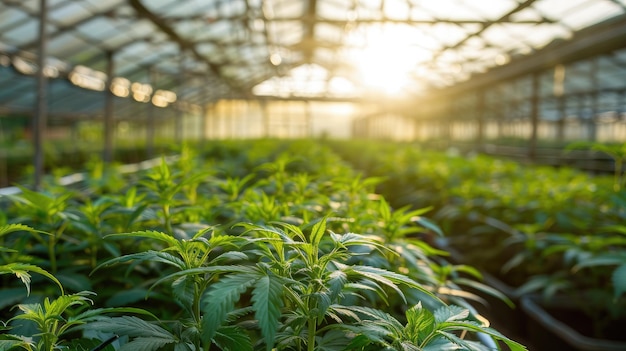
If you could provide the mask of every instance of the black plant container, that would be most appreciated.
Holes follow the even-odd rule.
[[[566,299],[552,299],[547,301],[538,296],[533,295],[521,296],[521,308],[527,316],[527,330],[530,341],[535,348],[533,351],[584,351],[626,351],[626,341],[593,338],[582,334],[568,323],[581,323],[581,318],[574,317],[574,313],[578,309]],[[563,315],[569,314],[569,317],[558,319],[553,312],[558,311]],[[567,318],[567,323],[562,320]],[[622,329],[624,324],[620,322]]]

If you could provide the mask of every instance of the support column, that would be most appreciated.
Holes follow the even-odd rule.
[[[588,121],[588,140],[593,142],[597,140],[597,125],[598,103],[598,93],[599,87],[598,72],[599,70],[598,59],[594,57],[591,61],[590,77],[591,83],[591,115]]]
[[[557,101],[559,114],[559,118],[557,122],[557,140],[562,143],[565,139],[565,125],[567,116],[566,105],[566,99],[564,95],[562,95],[557,97]]]
[[[108,51],[105,53],[107,62],[106,73],[107,79],[104,92],[104,146],[103,159],[105,163],[111,163],[113,160],[114,138],[114,116],[113,95],[110,88],[114,73],[114,61],[113,52]]]
[[[270,118],[268,112],[267,102],[263,100],[258,101],[260,104],[263,121],[263,136],[266,138],[270,137]]]
[[[555,66],[554,73],[553,89],[553,93],[557,101],[557,106],[559,113],[559,118],[557,121],[556,129],[557,127],[556,136],[558,141],[561,142],[564,140],[564,131],[566,115],[565,102],[564,79],[565,81],[565,65],[560,64]]]
[[[209,97],[209,91],[205,82],[202,82],[201,92],[202,96],[202,106],[201,113],[202,115],[200,123],[201,134],[200,139],[201,145],[203,149],[206,144],[207,138],[207,128],[208,124],[207,122],[209,111],[208,105]]]
[[[151,100],[147,103],[146,124],[146,139],[147,157],[151,159],[154,155],[155,126],[155,107]],[[156,73],[152,68],[148,68],[149,83],[153,88],[155,92],[156,80]]]
[[[48,13],[47,0],[40,0],[40,12],[38,33],[39,37],[37,62],[38,66],[37,79],[37,95],[36,110],[33,116],[32,127],[33,131],[34,153],[34,190],[40,190],[44,171],[44,162],[43,143],[46,132],[47,122],[47,81],[45,73],[47,50],[47,38],[45,30],[47,22]]]
[[[539,119],[540,90],[540,73],[538,72],[532,73],[531,104],[531,133],[529,143],[528,155],[529,159],[534,160],[536,157],[537,139]]]
[[[305,124],[304,128],[305,134],[304,136],[309,138],[313,136],[312,129],[312,119],[311,102],[307,100],[307,101],[303,102],[305,103]]]
[[[180,48],[179,67],[179,73],[177,77],[177,84],[178,88],[177,93],[177,108],[174,109],[175,117],[174,139],[178,143],[182,142],[183,138],[183,121],[184,117],[183,102],[182,100],[183,96],[182,92],[185,81],[184,54],[186,53],[182,47]]]
[[[476,121],[477,125],[476,138],[476,143],[479,151],[483,151],[484,141],[485,115],[485,91],[482,89],[477,92],[476,113]]]

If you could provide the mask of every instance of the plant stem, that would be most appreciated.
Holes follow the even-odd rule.
[[[173,235],[173,232],[171,224],[170,208],[169,204],[164,204],[162,207],[163,212],[165,221],[165,227],[168,233],[172,235]]]
[[[314,351],[315,349],[315,344],[316,324],[316,318],[309,318],[308,323],[308,333],[307,350],[310,351]]]

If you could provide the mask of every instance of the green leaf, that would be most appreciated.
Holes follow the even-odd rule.
[[[146,310],[138,308],[130,307],[111,307],[105,308],[89,309],[86,311],[75,316],[68,318],[68,322],[78,321],[89,322],[96,320],[98,320],[106,314],[110,313],[121,314],[135,314],[148,316],[154,319],[154,320],[158,320],[157,316]]]
[[[359,265],[347,266],[337,263],[335,263],[338,267],[349,275],[355,273],[364,277],[373,282],[380,283],[389,287],[396,291],[405,302],[405,297],[396,284],[403,284],[411,288],[419,290],[435,300],[443,304],[443,302],[431,292],[412,279],[404,275],[389,271],[379,268]]]
[[[466,319],[469,315],[469,310],[458,306],[450,305],[452,306],[445,306],[440,308],[436,310],[434,314],[435,320],[439,323],[454,321],[462,320]]]
[[[346,274],[343,271],[337,270],[332,272],[329,276],[329,280],[328,281],[327,286],[329,290],[329,296],[332,303],[336,302],[341,293],[345,286],[348,281]]]
[[[219,328],[216,334],[213,339],[215,343],[219,348],[223,350],[244,351],[252,351],[253,347],[251,339],[245,331],[240,328],[232,326],[225,326]]]
[[[155,351],[162,350],[166,345],[171,344],[177,341],[172,337],[167,338],[151,337],[138,337],[120,347],[119,351]]]
[[[421,216],[416,216],[412,218],[411,219],[416,222],[423,227],[430,230],[443,238],[444,234],[440,227],[429,219],[425,217]]]
[[[283,306],[282,294],[283,290],[283,285],[281,280],[273,276],[266,275],[258,279],[252,292],[252,301],[255,312],[255,316],[259,323],[264,340],[268,351],[274,347],[274,341],[279,322],[280,322],[281,310]]]
[[[427,345],[422,345],[421,351],[458,351],[460,346],[450,341],[444,337],[436,337],[428,341]]]
[[[508,296],[496,289],[488,285],[471,279],[461,278],[457,278],[453,281],[457,284],[467,286],[499,299],[508,305],[510,307],[514,309],[515,305]]]
[[[80,350],[91,351],[95,350],[102,351],[115,351],[115,347],[110,344],[100,348],[103,342],[103,341],[96,339],[88,339],[82,338],[80,339],[75,339],[71,340],[68,344],[64,345],[69,350],[75,351]]]
[[[121,233],[109,234],[105,236],[105,238],[114,237],[140,238],[145,238],[157,240],[162,241],[166,243],[171,247],[178,247],[180,243],[178,239],[177,239],[171,235],[162,232],[154,231],[137,231],[139,232]]]
[[[456,321],[451,322],[445,322],[440,324],[438,329],[442,331],[447,330],[465,330],[473,332],[483,333],[488,335],[495,339],[503,342],[509,347],[510,351],[527,351],[526,347],[506,337],[496,330],[492,328],[480,326],[472,322]]]
[[[310,239],[311,244],[315,247],[318,247],[321,240],[326,230],[326,224],[328,217],[329,216],[325,216],[316,223],[311,230]]]
[[[166,281],[175,280],[179,278],[184,276],[203,275],[207,274],[228,273],[242,273],[242,274],[254,272],[255,269],[247,266],[235,265],[221,265],[219,266],[210,266],[194,268],[179,271],[162,277],[156,281],[152,284],[149,291],[150,291],[156,286]]]
[[[435,317],[430,311],[422,307],[421,302],[406,311],[407,322],[406,331],[410,340],[414,342],[415,344],[420,345],[422,341],[427,339],[432,334],[435,329],[436,324]]]
[[[138,337],[160,339],[169,339],[173,341],[175,340],[174,336],[168,331],[157,325],[134,316],[108,317],[101,316],[87,324],[84,328],[94,330],[101,332],[111,333],[119,335],[125,335],[131,337]]]
[[[139,263],[146,261],[153,262],[158,262],[167,264],[176,267],[180,269],[184,269],[185,265],[184,261],[177,257],[171,254],[165,252],[161,252],[151,250],[137,253],[114,258],[102,263],[92,270],[91,274],[104,267],[106,267],[121,263],[136,261]]]
[[[585,261],[581,262],[573,268],[574,272],[575,272],[582,268],[603,265],[620,265],[626,263],[626,252],[621,252],[617,253],[612,253],[602,254],[585,260]]]
[[[45,270],[37,266],[29,264],[21,263],[12,263],[0,266],[0,275],[9,273],[10,274],[15,274],[19,278],[20,278],[25,285],[27,289],[27,294],[30,294],[30,276],[29,272],[31,271],[42,275],[48,278],[57,284],[63,295],[64,289],[60,282],[51,274]]]
[[[626,264],[625,264],[618,267],[613,271],[612,276],[612,280],[614,288],[614,298],[617,299],[626,291]]]
[[[28,226],[20,224],[10,224],[6,225],[0,226],[0,237],[13,232],[20,231],[34,232],[44,234],[48,234],[49,236],[49,233],[42,231],[37,230]]]
[[[202,333],[201,337],[204,343],[209,342],[215,335],[218,329],[226,319],[229,312],[233,311],[236,303],[239,299],[241,294],[254,284],[259,277],[255,274],[247,273],[229,275],[220,279],[219,281],[212,285],[210,290],[205,295],[203,301],[203,306]]]
[[[0,351],[8,351],[15,350],[16,347],[20,347],[25,350],[34,350],[34,344],[32,339],[26,337],[15,335],[10,335],[6,334],[4,335],[0,335]]]
[[[460,346],[463,350],[472,351],[485,351],[485,347],[482,344],[460,338],[454,334],[442,331],[439,331],[438,334],[448,340],[453,344]],[[453,348],[456,349],[458,348]]]
[[[175,280],[172,284],[172,290],[175,300],[185,309],[193,316],[193,305],[195,294],[195,284],[193,276],[184,276]]]

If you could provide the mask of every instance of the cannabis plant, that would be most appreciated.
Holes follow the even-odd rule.
[[[180,310],[174,313],[171,320],[162,320],[156,325],[136,317],[126,316],[122,317],[102,318],[90,327],[103,331],[127,336],[133,339],[123,346],[120,350],[156,350],[168,344],[178,350],[208,350],[211,343],[225,350],[247,350],[242,345],[250,345],[248,337],[239,328],[227,326],[215,329],[209,338],[205,332],[206,326],[213,317],[212,310],[206,310],[201,303],[204,294],[210,284],[215,282],[222,273],[239,271],[244,272],[248,270],[244,264],[249,256],[240,249],[250,242],[247,238],[226,235],[208,228],[199,231],[189,239],[179,239],[167,233],[152,231],[112,234],[105,238],[130,238],[153,241],[156,247],[161,246],[160,250],[153,249],[113,258],[99,265],[94,272],[116,264],[129,263],[131,270],[143,263],[158,271],[154,274],[159,277],[153,284],[151,290],[168,281],[172,298]]]

